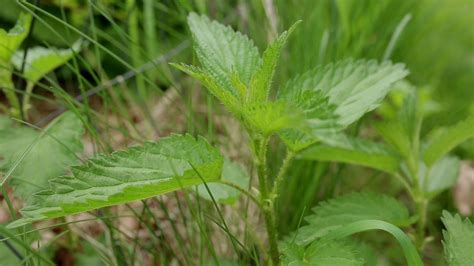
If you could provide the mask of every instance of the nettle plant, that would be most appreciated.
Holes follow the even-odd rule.
[[[395,149],[389,149],[382,145],[344,135],[344,129],[378,106],[396,82],[407,76],[408,72],[403,65],[371,60],[347,60],[315,68],[290,80],[272,97],[271,86],[276,66],[283,47],[296,24],[279,36],[261,55],[251,40],[230,28],[193,13],[188,18],[200,67],[181,64],[172,65],[197,79],[241,122],[247,133],[258,179],[258,189],[249,186],[244,174],[236,174],[229,162],[202,137],[196,138],[188,134],[165,137],[156,142],[151,142],[107,155],[98,155],[79,166],[72,166],[71,175],[49,180],[50,188],[37,193],[35,202],[21,211],[23,217],[9,224],[10,229],[41,220],[55,218],[156,196],[168,192],[200,185],[200,190],[207,193],[210,199],[225,203],[239,193],[246,195],[259,207],[262,213],[268,238],[268,250],[260,250],[266,263],[276,265],[363,265],[367,263],[366,249],[360,250],[360,241],[351,238],[351,234],[371,230],[383,230],[394,236],[401,246],[408,265],[423,265],[412,239],[398,227],[407,227],[418,221],[420,231],[417,239],[421,248],[424,238],[426,204],[434,194],[452,185],[452,179],[446,184],[434,169],[452,167],[452,158],[437,160],[461,141],[472,134],[465,131],[472,119],[445,131],[425,147],[418,141],[420,120],[413,117],[415,109],[411,100],[401,112],[399,123],[380,124],[382,135]],[[277,235],[275,203],[282,189],[282,183],[293,160],[299,158],[317,160],[333,160],[360,164],[388,172],[403,181],[419,208],[419,215],[411,216],[406,206],[389,196],[366,192],[350,194],[321,203],[307,219],[307,224],[288,236],[282,237]],[[474,229],[470,221],[445,213],[442,219],[447,229],[444,243],[448,261],[454,265],[472,265],[474,260],[470,247],[474,246]],[[277,175],[271,178],[268,173],[267,156],[269,139],[277,135],[287,147],[287,154]],[[408,140],[401,136],[406,132],[410,133]]]

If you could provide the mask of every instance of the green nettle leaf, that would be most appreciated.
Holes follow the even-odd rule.
[[[225,159],[223,167],[221,180],[230,182],[234,184],[238,185],[243,188],[247,188],[249,184],[250,177],[241,166],[228,160]],[[213,197],[217,202],[225,204],[232,204],[236,202],[240,196],[240,192],[236,189],[224,184],[214,183],[208,183],[207,186],[212,194]],[[207,190],[206,185],[202,184],[202,185],[197,186],[197,190],[200,196],[207,200],[212,201],[212,199]]]
[[[19,18],[14,27],[7,32],[3,29],[0,29],[0,67],[5,67],[8,65],[13,54],[19,47],[28,34],[29,29],[31,24],[32,16],[26,13],[21,13]]]
[[[41,190],[47,189],[49,180],[65,173],[67,169],[70,165],[78,163],[78,159],[76,154],[82,151],[82,145],[81,138],[84,132],[81,120],[73,113],[67,112],[53,121],[42,133],[27,127],[14,127],[8,119],[3,118],[3,122],[0,125],[0,156],[4,158],[4,162],[0,162],[0,171],[6,172],[15,167],[12,173],[11,183],[15,188],[15,193],[24,199],[30,201],[34,200],[31,195]]]
[[[197,79],[239,119],[243,121],[246,127],[251,131],[259,134],[268,135],[285,128],[300,127],[303,121],[294,110],[294,106],[290,106],[284,101],[268,101],[272,78],[282,49],[288,37],[294,29],[296,24],[274,41],[265,51],[261,60],[258,50],[246,36],[214,21],[209,20],[206,16],[200,16],[193,13],[188,16],[188,23],[192,32],[195,45],[195,50],[202,67],[189,66],[184,64],[171,64],[175,67]]]
[[[411,171],[416,171],[417,165],[419,161],[418,154],[420,143],[420,133],[422,121],[422,116],[418,109],[419,109],[418,104],[419,103],[415,89],[411,87],[402,100],[402,104],[400,108],[390,120],[381,122],[375,124],[376,129],[381,136],[405,161]]]
[[[317,240],[312,243],[306,248],[293,243],[292,244],[284,243],[282,249],[282,261],[283,265],[302,266],[316,265],[329,266],[337,265],[346,266],[366,265],[366,261],[359,251],[356,242],[352,241],[349,239],[327,240]]]
[[[457,180],[459,175],[460,163],[458,158],[451,156],[446,156],[439,160],[430,168],[429,173],[426,173],[426,167],[420,167],[420,186],[426,194],[428,196],[433,197],[441,192],[454,186]]]
[[[316,142],[321,138],[327,137],[327,132],[339,131],[357,120],[366,113],[376,108],[391,89],[395,82],[405,77],[408,73],[403,64],[393,64],[389,62],[378,63],[374,60],[346,60],[322,67],[317,67],[289,81],[279,92],[278,99],[283,99],[305,110],[306,118],[311,130],[297,134],[293,132],[281,134],[282,139],[288,144],[290,149],[298,151]],[[316,112],[316,108],[325,108],[327,113]]]
[[[375,124],[377,131],[381,136],[383,140],[396,150],[399,154],[405,158],[410,158],[412,151],[412,144],[409,138],[408,139],[405,133],[404,134],[404,129],[402,125],[397,121],[386,121],[380,122]]]
[[[257,103],[247,106],[242,112],[243,123],[249,128],[268,136],[273,133],[283,129],[296,128],[302,128],[304,125],[304,121],[301,112],[297,109],[292,108],[285,101],[277,101],[273,102],[269,102]]]
[[[215,78],[218,85],[222,88],[227,90],[233,94],[238,95],[234,88],[230,79],[230,73],[235,71],[243,84],[248,85],[252,76],[256,71],[262,62],[257,48],[248,37],[230,28],[210,19],[203,15],[198,15],[192,12],[188,17],[188,23],[193,36],[195,52],[204,69]]]
[[[313,91],[309,90],[305,91],[291,90],[284,96],[278,96],[284,100],[294,104],[294,111],[299,111],[303,113],[302,118],[307,126],[303,128],[289,128],[281,131],[279,134],[282,139],[291,150],[295,151],[299,151],[315,143],[320,139],[327,139],[328,136],[332,136],[342,130],[342,126],[337,123],[337,115],[334,114],[335,106],[330,104],[327,97],[323,95],[323,91]]]
[[[400,226],[408,226],[411,222],[408,211],[405,206],[393,198],[383,195],[365,192],[363,193],[355,193],[335,198],[321,204],[313,209],[314,214],[310,215],[305,218],[308,224],[298,229],[295,233],[295,242],[300,245],[305,245],[325,235],[329,232],[354,222],[369,219],[373,219],[385,221]]]
[[[252,77],[250,84],[250,88],[249,95],[246,95],[246,101],[251,103],[255,103],[262,102],[267,100],[271,89],[271,84],[274,74],[276,66],[280,57],[280,53],[288,38],[300,22],[301,21],[297,21],[288,31],[283,32],[274,42],[267,47],[263,54],[263,62]]]
[[[421,127],[422,117],[418,109],[418,103],[419,103],[415,88],[413,90],[409,91],[397,116],[398,120],[403,128],[403,132],[406,134],[406,138],[410,140],[412,149],[418,149],[417,144],[419,140],[419,134]]]
[[[367,140],[342,135],[338,140],[331,143],[316,144],[298,154],[299,159],[324,161],[333,162],[331,161],[341,162],[365,166],[369,167],[390,173],[394,173],[398,170],[400,162],[396,153],[388,147],[382,144],[372,142]]]
[[[474,137],[474,112],[471,112],[469,116],[464,120],[451,127],[445,129],[439,134],[432,138],[430,142],[424,151],[423,156],[425,163],[429,166],[433,164],[456,146],[470,138]]]
[[[196,139],[190,135],[174,135],[160,139],[158,142],[147,142],[143,146],[133,147],[123,151],[114,152],[110,155],[98,155],[79,166],[72,167],[72,176],[66,176],[50,180],[50,189],[37,193],[38,204],[22,209],[23,218],[11,223],[9,227],[16,227],[39,220],[64,216],[143,199],[208,182],[217,181],[221,176],[223,159],[218,150],[214,148],[203,138]]]
[[[474,246],[474,226],[471,221],[467,218],[463,221],[459,215],[457,214],[453,216],[447,211],[443,211],[443,216],[441,219],[446,228],[443,232],[444,239],[443,243],[444,247],[445,257],[450,266],[467,266],[474,265],[474,254],[473,250]]]
[[[69,49],[63,49],[39,47],[35,47],[28,49],[27,55],[25,59],[25,63],[24,76],[30,83],[35,83],[47,74],[68,61],[73,57],[74,53],[77,53],[80,49],[82,41],[78,41]],[[12,62],[16,69],[21,69],[22,64],[24,59],[24,55],[25,51],[21,50],[14,53],[12,60]]]

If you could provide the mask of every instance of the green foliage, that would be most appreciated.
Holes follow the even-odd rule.
[[[284,33],[264,52],[262,61],[257,50],[249,39],[216,22],[212,22],[205,17],[191,14],[188,19],[195,43],[195,51],[204,69],[182,65],[175,66],[199,80],[225,105],[252,130],[267,135],[286,128],[281,134],[282,138],[292,150],[300,150],[314,143],[329,132],[342,129],[376,107],[389,91],[393,83],[409,74],[402,65],[363,60],[355,61],[349,60],[324,67],[319,67],[300,76],[287,83],[279,92],[278,101],[271,104],[266,104],[270,89],[271,82],[281,50],[289,35],[294,30],[295,24],[289,31]],[[288,124],[289,122],[302,120],[306,123],[300,126],[296,123]],[[301,120],[295,114],[301,115]]]
[[[471,221],[467,218],[463,221],[459,215],[457,214],[453,216],[447,211],[443,211],[443,216],[441,219],[446,228],[443,232],[444,240],[443,242],[446,260],[450,266],[465,266],[474,265],[474,254],[473,250],[474,244],[474,226]]]
[[[16,69],[21,69],[23,62],[25,58],[24,78],[30,82],[35,83],[47,74],[56,68],[64,64],[73,57],[74,53],[77,53],[80,49],[82,41],[78,41],[73,45],[71,49],[63,49],[39,47],[35,47],[28,49],[26,59],[24,56],[25,51],[22,50],[16,51],[12,59],[12,62]]]
[[[466,55],[455,68],[437,63],[443,59],[430,38],[408,38],[414,36],[412,23],[432,27],[423,20],[437,21],[459,31],[429,4],[426,12],[407,14],[417,2],[343,0],[339,1],[267,1],[263,4],[258,1],[238,4],[238,19],[233,25],[244,28],[258,39],[275,39],[261,54],[252,40],[228,27],[194,13],[187,16],[200,66],[174,65],[202,83],[245,127],[253,158],[249,173],[258,175],[260,188],[249,186],[249,175],[237,165],[224,160],[206,141],[186,135],[176,135],[109,155],[98,155],[80,166],[73,167],[70,176],[53,178],[65,174],[67,165],[77,164],[76,154],[81,150],[82,123],[68,114],[54,122],[41,133],[27,127],[18,127],[0,116],[0,169],[23,198],[40,190],[33,205],[22,210],[24,217],[9,225],[15,227],[35,221],[63,216],[142,199],[185,188],[210,201],[209,190],[218,203],[234,203],[242,192],[252,199],[249,204],[239,204],[225,210],[244,208],[245,236],[233,237],[234,225],[228,227],[219,207],[215,206],[221,221],[214,219],[206,204],[197,203],[198,213],[193,212],[194,198],[182,205],[178,194],[179,218],[160,201],[162,209],[172,224],[173,235],[154,217],[155,205],[146,200],[141,214],[132,210],[143,227],[151,234],[148,242],[139,241],[144,230],[140,230],[131,242],[115,235],[114,220],[104,220],[108,230],[100,240],[108,243],[90,242],[111,263],[136,264],[138,255],[157,264],[167,264],[170,256],[179,264],[203,264],[211,259],[216,264],[279,264],[303,265],[373,265],[374,261],[366,247],[348,237],[353,234],[374,230],[388,232],[398,240],[409,265],[422,265],[419,255],[428,244],[436,225],[431,223],[427,210],[436,195],[453,186],[458,176],[459,158],[447,155],[455,146],[472,137],[472,116],[453,127],[440,130],[425,142],[420,136],[431,129],[422,120],[428,113],[417,96],[420,88],[412,86],[405,96],[374,119],[384,121],[376,126],[385,144],[358,138],[372,134],[372,117],[345,130],[380,104],[382,100],[408,73],[403,65],[371,60],[339,60],[343,58],[388,58],[413,63],[416,59],[400,57],[407,50],[411,56],[432,49],[439,60],[427,68],[425,59],[418,69],[430,69],[424,73],[446,72],[428,79],[412,74],[409,83],[449,87],[448,95],[458,87],[471,88],[471,77],[464,83],[450,79],[459,72],[471,73],[472,63]],[[150,1],[128,1],[124,10],[116,0],[108,0],[103,3],[55,0],[48,9],[22,1],[7,0],[36,15],[36,28],[48,26],[63,41],[79,34],[97,45],[96,49],[83,53],[86,57],[64,74],[75,72],[86,108],[94,107],[80,119],[93,123],[111,111],[114,120],[90,129],[92,143],[105,144],[104,148],[114,147],[115,142],[100,138],[115,135],[115,130],[138,141],[149,136],[147,127],[135,127],[135,122],[148,115],[147,102],[140,102],[145,110],[128,115],[128,90],[116,90],[113,84],[110,91],[99,96],[101,109],[97,110],[96,99],[90,102],[84,97],[111,85],[85,92],[111,73],[116,74],[115,65],[105,64],[112,56],[132,71],[114,79],[126,88],[121,78],[129,79],[134,74],[141,95],[146,77],[157,77],[148,73],[141,77],[141,63],[155,64],[158,50],[149,48],[149,43],[157,43],[161,53],[167,49],[155,33],[167,41],[180,34],[185,14],[196,8],[219,19],[236,7],[220,1],[216,5],[197,0],[163,4]],[[280,203],[285,211],[297,204],[304,209],[308,204],[349,189],[342,181],[343,168],[333,164],[303,162],[295,166],[291,165],[293,158],[355,164],[383,171],[401,181],[413,201],[406,205],[417,212],[411,219],[406,207],[395,199],[371,193],[357,193],[330,200],[315,208],[307,223],[278,248],[277,223],[282,229],[286,225],[275,211]],[[42,121],[28,119],[29,99],[34,83],[73,56],[73,50],[49,49],[36,47],[29,49],[24,63],[24,52],[18,50],[0,71],[0,81],[11,107],[10,115],[34,123]],[[470,236],[472,224],[466,220],[467,231],[461,218],[447,215],[450,221],[445,244],[448,258],[468,258],[466,246],[474,246],[460,238]],[[205,132],[221,143],[221,123],[214,124],[214,102],[208,101],[209,116],[205,120],[188,109],[187,120],[192,132]],[[283,48],[295,25],[277,37],[278,28],[299,19],[305,16],[304,31],[284,55]],[[214,234],[217,227],[227,233],[236,253],[230,258],[220,258],[222,250],[229,254],[226,244],[214,250]],[[92,248],[79,244],[72,233],[72,245],[60,245],[78,255],[82,245],[86,257],[76,257],[78,264],[100,263],[98,256],[88,256]],[[267,230],[268,242],[246,226],[255,225],[257,218],[246,216],[255,206],[259,207]],[[64,84],[73,91],[76,83],[60,75],[52,88],[72,106],[81,106],[59,88]],[[17,50],[28,30],[29,22],[20,20],[12,31],[11,45]],[[19,70],[25,62],[24,76],[29,82],[23,91],[22,82],[12,82],[12,62]],[[278,134],[289,150],[280,170],[275,166],[282,158],[272,134]],[[28,257],[36,256],[30,240],[11,237],[15,245],[23,249]],[[312,69],[288,82],[277,94],[272,94],[272,86],[305,69]],[[90,26],[84,33],[73,27],[69,19],[84,21],[85,15]],[[417,251],[410,239],[399,227],[409,226],[416,219],[418,226],[407,230],[414,235]],[[189,43],[185,41],[162,57],[166,61]],[[296,204],[280,200],[283,193],[296,196]],[[390,256],[401,256],[399,252],[384,252],[383,261],[392,262]],[[366,235],[371,241],[385,245],[386,238]],[[276,67],[281,55],[286,62],[276,75]],[[24,101],[15,103],[16,92],[25,93]],[[129,35],[123,30],[119,20],[126,18]],[[293,177],[290,186],[275,181]],[[407,26],[405,18],[397,25],[400,15],[413,18]],[[139,23],[142,10],[149,21]],[[161,21],[152,20],[158,9]],[[116,111],[130,120],[114,117]],[[186,109],[195,105],[188,97]],[[452,114],[464,113],[464,105]],[[145,26],[145,36],[141,35],[140,24]],[[167,70],[163,78],[174,79]],[[32,42],[52,43],[41,38]],[[68,30],[62,31],[54,27],[58,24]],[[66,227],[58,237],[69,234]],[[384,189],[398,192],[398,186]],[[463,0],[454,0],[455,4],[468,3]],[[435,124],[443,120],[431,116]],[[257,19],[264,14],[267,23]],[[195,122],[208,121],[207,127]],[[233,188],[218,181],[235,184]],[[300,217],[291,213],[293,222]],[[1,102],[0,110],[9,110]],[[191,239],[199,231],[201,238]],[[7,190],[3,198],[9,203]],[[138,46],[146,40],[146,48]],[[4,8],[0,15],[11,11]],[[49,26],[48,19],[57,22]],[[292,11],[297,17],[288,16]],[[328,174],[339,173],[333,178]]]
[[[306,132],[280,134],[291,150],[300,150],[313,144],[321,138],[327,137],[327,131],[331,132],[338,131],[346,127],[361,117],[366,113],[376,108],[392,87],[393,83],[405,77],[409,73],[402,64],[393,64],[389,62],[378,63],[374,60],[346,60],[337,63],[315,68],[289,81],[279,92],[278,98],[283,99],[304,110],[306,120],[309,125],[310,130]],[[323,107],[323,113],[318,109]]]
[[[12,78],[12,69],[10,61],[14,53],[19,47],[28,34],[32,19],[31,14],[21,13],[14,27],[7,32],[3,29],[0,29],[0,88],[3,89],[11,107],[10,114],[14,117],[20,118],[20,103],[15,93]]]
[[[25,200],[31,202],[35,199],[30,196],[41,190],[49,188],[48,181],[61,175],[66,173],[66,169],[71,165],[79,162],[76,154],[82,152],[82,145],[81,138],[84,132],[81,120],[75,114],[68,112],[59,117],[52,122],[41,133],[30,128],[23,126],[14,126],[9,119],[0,116],[0,156],[4,158],[3,163],[0,159],[0,170],[6,173],[10,172],[12,175],[11,184],[15,186],[15,193]]]
[[[470,138],[474,137],[474,112],[471,112],[469,116],[464,120],[459,122],[453,126],[444,129],[438,134],[432,138],[423,153],[423,159],[427,165],[431,165],[441,158],[444,155],[450,151],[456,146]]]
[[[218,99],[235,115],[239,114],[241,110],[240,104],[238,98],[233,93],[233,92],[222,88],[219,84],[216,78],[201,68],[184,64],[170,64],[173,66],[189,75],[194,78],[198,80]]]
[[[305,266],[316,265],[331,266],[335,265],[350,266],[366,265],[364,258],[359,252],[356,243],[347,239],[337,240],[326,240],[317,240],[312,243],[306,248],[292,243],[284,243],[282,248],[283,260],[282,258],[283,265]]]
[[[322,203],[313,209],[314,214],[304,217],[308,224],[299,228],[295,233],[295,242],[298,244],[307,244],[324,235],[331,231],[342,227],[353,222],[369,219],[375,219],[385,221],[400,226],[406,226],[411,223],[408,211],[405,206],[393,198],[383,195],[365,192],[363,193],[354,193],[342,196]]]
[[[404,132],[403,126],[397,121],[385,121],[376,124],[376,128],[378,132],[382,137],[385,142],[387,143],[395,150],[405,159],[411,157],[412,152],[413,152],[412,148],[412,144],[410,140]]]
[[[23,218],[11,223],[8,227],[17,227],[34,221],[68,215],[147,198],[207,182],[217,181],[220,177],[223,161],[223,157],[202,138],[196,139],[190,135],[174,135],[162,139],[155,143],[147,142],[143,146],[133,147],[123,151],[115,152],[110,155],[98,155],[84,164],[72,168],[72,176],[66,176],[50,180],[50,189],[37,193],[38,204],[22,209]]]
[[[31,246],[26,243],[40,239],[40,235],[36,232],[31,232],[27,235],[19,236],[17,235],[15,230],[11,230],[7,229],[4,225],[0,225],[0,265],[20,265],[26,261],[36,261],[38,265],[54,265],[52,261],[48,257],[47,251],[43,246],[41,250],[36,250]],[[22,258],[23,260],[19,259]]]
[[[400,229],[396,226],[390,223],[380,220],[366,219],[368,220],[361,220],[353,222],[342,227],[336,229],[328,233],[325,237],[327,239],[339,239],[347,237],[356,233],[375,230],[381,230],[386,232],[390,234],[397,240],[401,247],[408,265],[411,266],[422,266],[423,263],[419,255],[417,250],[413,244],[410,238]]]
[[[296,126],[297,122],[302,120],[297,118],[298,112],[288,112],[292,107],[283,101],[269,102],[268,98],[271,87],[271,83],[282,48],[290,34],[295,28],[296,24],[271,44],[263,54],[263,60],[260,56],[258,50],[246,36],[214,21],[210,21],[207,17],[191,13],[188,17],[188,23],[193,35],[194,49],[203,68],[181,64],[172,64],[177,68],[197,79],[239,119],[252,131],[267,136],[281,129]]]
[[[375,124],[377,131],[382,137],[398,154],[404,161],[410,172],[410,179],[414,179],[419,166],[420,134],[422,119],[422,115],[419,110],[417,93],[414,88],[409,88],[403,100],[401,107],[392,118]]]
[[[399,158],[395,152],[385,145],[357,138],[341,135],[341,137],[331,145],[327,144],[316,144],[305,150],[299,154],[298,158],[308,160],[329,161],[342,162],[370,167],[376,169],[390,173],[394,173],[398,171],[400,162]]]
[[[0,66],[4,67],[9,64],[10,60],[15,52],[19,47],[28,34],[32,18],[31,14],[21,13],[19,18],[15,26],[7,32],[3,29],[0,29]]]
[[[262,63],[258,50],[250,39],[244,35],[231,29],[231,28],[214,21],[209,20],[206,16],[200,16],[192,12],[188,17],[188,23],[193,36],[195,52],[205,71],[215,78],[217,83],[221,88],[230,92],[235,96],[239,94],[233,87],[229,76],[231,72],[235,71],[242,82],[247,86],[255,72]]]
[[[249,182],[250,178],[243,168],[239,165],[228,160],[224,160],[221,179],[220,180],[229,182],[238,186],[245,189],[249,186]],[[225,204],[234,204],[238,199],[241,193],[241,192],[236,189],[224,184],[214,183],[208,183],[207,186],[212,194],[213,197],[217,202]],[[203,184],[196,187],[200,196],[207,200],[212,201],[212,199],[208,192],[207,187]]]
[[[252,105],[248,105],[243,111],[242,116],[244,118],[243,122],[246,127],[252,130],[267,136],[271,135],[273,133],[283,129],[300,128],[304,127],[302,116],[298,109],[295,109],[285,101],[277,101],[273,102],[256,103]]]
[[[248,94],[244,99],[248,102],[253,103],[257,102],[262,102],[267,100],[271,89],[271,85],[272,81],[275,71],[282,49],[286,42],[288,38],[300,22],[296,22],[289,30],[284,32],[271,44],[266,49],[263,54],[263,58],[262,63],[259,67],[256,72],[252,77]]]
[[[426,167],[420,168],[420,175],[419,183],[420,181],[420,186],[427,196],[431,198],[435,196],[441,192],[454,186],[458,178],[459,174],[460,163],[457,157],[450,156],[446,156],[436,162],[429,170],[429,172],[425,172],[427,171]]]

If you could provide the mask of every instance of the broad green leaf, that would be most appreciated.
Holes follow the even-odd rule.
[[[47,189],[49,186],[48,181],[53,178],[66,173],[67,168],[71,165],[79,162],[76,154],[82,151],[82,145],[81,138],[84,131],[81,120],[73,113],[67,112],[52,122],[43,132],[39,132],[23,126],[14,127],[9,120],[2,128],[0,122],[0,156],[4,157],[4,161],[0,163],[0,171],[8,172],[13,167],[11,183],[14,187],[15,193],[24,199],[30,201],[35,200],[30,196],[39,191]]]
[[[447,211],[443,211],[443,216],[441,219],[447,230],[443,230],[444,241],[443,241],[445,257],[450,266],[469,266],[474,265],[474,254],[473,250],[474,246],[474,226],[471,221],[467,218],[463,221],[459,215],[457,214],[453,216]]]
[[[319,137],[327,131],[339,131],[357,120],[366,113],[376,108],[391,89],[393,84],[406,76],[408,72],[402,64],[393,64],[389,62],[378,63],[374,60],[346,60],[322,67],[317,67],[289,81],[279,92],[278,98],[283,99],[303,109],[307,115],[306,119],[312,130],[298,134],[282,134],[282,138],[292,150],[299,150],[317,142]],[[326,115],[314,110],[321,109],[325,110]]]
[[[380,122],[375,124],[377,131],[381,136],[386,143],[387,143],[394,149],[404,158],[410,158],[412,153],[412,144],[410,140],[404,132],[404,127],[397,121],[386,121]]]
[[[298,159],[325,161],[331,162],[331,161],[348,163],[370,167],[376,169],[390,173],[395,173],[399,167],[399,159],[396,154],[390,148],[378,143],[375,143],[367,140],[341,135],[341,138],[336,142],[332,144],[316,144],[299,153]]]
[[[38,204],[22,209],[23,218],[13,222],[8,227],[16,227],[39,220],[64,216],[143,199],[189,187],[208,182],[213,182],[220,178],[223,163],[223,159],[218,150],[210,146],[208,142],[202,138],[195,139],[192,135],[174,135],[160,139],[157,143],[147,142],[143,146],[133,147],[123,151],[114,152],[110,155],[98,155],[79,166],[72,167],[72,176],[65,176],[50,180],[50,189],[36,194],[39,199]]]
[[[245,106],[242,110],[241,118],[246,126],[252,130],[267,136],[271,135],[273,133],[283,129],[298,128],[302,128],[304,124],[303,116],[300,110],[293,108],[283,101],[276,101],[272,102],[266,102]]]
[[[237,73],[240,80],[246,85],[248,85],[252,76],[261,64],[261,59],[258,50],[250,39],[238,32],[235,32],[232,28],[223,25],[215,21],[212,21],[204,15],[198,15],[192,12],[188,17],[188,22],[193,38],[195,51],[199,60],[206,72],[212,75],[220,87],[237,96],[237,93],[231,84],[230,75],[234,70]]]
[[[445,128],[442,132],[431,139],[430,142],[424,151],[423,156],[425,163],[429,166],[436,162],[438,160],[444,155],[450,151],[458,145],[470,138],[474,137],[474,112],[471,112],[469,116],[464,120],[451,127]]]
[[[293,104],[293,109],[302,112],[302,119],[308,125],[304,128],[291,128],[283,130],[279,134],[282,139],[291,150],[295,151],[299,151],[315,143],[319,140],[338,133],[342,128],[337,121],[337,116],[334,114],[335,106],[330,104],[327,97],[321,91],[307,90],[305,91],[291,90],[284,96],[279,96],[279,99],[289,102],[289,104]]]
[[[411,223],[408,211],[405,206],[393,198],[383,195],[365,192],[363,193],[355,193],[339,197],[320,204],[312,210],[314,214],[310,215],[305,218],[308,224],[298,229],[295,233],[295,240],[297,244],[307,244],[335,229],[342,227],[350,223],[362,220],[371,219],[382,220],[400,226],[405,226]]]
[[[439,160],[430,168],[428,173],[425,172],[427,171],[426,167],[420,167],[421,172],[419,182],[421,187],[426,194],[431,197],[435,196],[441,192],[454,186],[458,178],[459,174],[460,163],[458,158],[451,156],[446,156]]]
[[[276,66],[280,57],[280,53],[288,38],[293,31],[300,22],[301,21],[297,21],[288,31],[283,32],[274,42],[267,47],[263,54],[263,62],[252,77],[250,83],[250,89],[248,97],[250,99],[246,99],[246,102],[254,103],[263,102],[267,100],[271,89],[271,84],[274,74]]]
[[[360,253],[357,246],[354,241],[349,241],[349,239],[341,239],[337,240],[317,240],[312,243],[306,248],[293,243],[291,244],[286,243],[282,245],[282,265],[301,266],[308,266],[312,265],[316,266],[332,266],[336,265],[345,266],[349,266],[366,265],[364,258]]]
[[[74,53],[77,53],[80,49],[82,41],[78,41],[69,49],[63,49],[39,47],[34,47],[29,49],[26,56],[25,61],[24,77],[31,83],[35,83],[47,74],[68,61],[73,57]],[[21,69],[22,64],[24,59],[24,55],[25,51],[21,50],[15,53],[12,59],[12,63],[17,69]]]
[[[15,26],[7,32],[3,29],[0,29],[0,67],[7,67],[14,52],[18,49],[25,38],[27,37],[31,23],[32,17],[30,14],[25,13],[21,13],[17,22]]]
[[[22,153],[28,146],[34,142],[34,141],[39,135],[36,131],[28,127],[21,126],[15,126],[10,118],[4,116],[0,116],[0,168],[4,171],[9,167],[5,166],[12,161],[12,157],[18,152]]]
[[[227,181],[240,186],[245,189],[247,188],[250,180],[249,176],[241,166],[226,159],[224,162],[222,173],[221,180]],[[240,192],[236,189],[224,184],[214,183],[208,183],[207,186],[212,194],[213,198],[219,203],[228,204],[232,204],[236,202],[240,196]],[[196,187],[200,196],[207,200],[212,201],[212,199],[208,192],[207,187],[203,184]]]

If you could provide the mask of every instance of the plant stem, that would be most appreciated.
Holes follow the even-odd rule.
[[[275,221],[275,216],[274,212],[273,205],[269,205],[263,209],[264,217],[266,225],[268,237],[270,248],[270,254],[273,266],[278,266],[280,263],[280,256],[278,248],[277,238],[277,233]]]
[[[270,249],[270,255],[272,264],[276,266],[279,265],[280,258],[277,241],[277,233],[276,229],[274,203],[273,199],[268,194],[267,180],[266,162],[268,138],[264,138],[256,142],[258,149],[257,154],[257,170],[258,174],[261,200],[263,207],[262,211],[264,216]]]
[[[28,119],[28,112],[31,106],[30,101],[34,85],[34,83],[29,81],[28,81],[26,86],[25,95],[24,93],[22,104],[23,102],[22,109],[23,115],[25,119]]]
[[[427,215],[428,201],[425,197],[421,197],[416,201],[417,205],[417,211],[419,216],[419,220],[417,224],[417,228],[416,241],[417,247],[420,253],[423,251],[424,245],[425,235],[426,223]]]
[[[5,68],[4,66],[0,65],[0,84],[3,84],[4,86],[3,90],[6,97],[10,105],[10,114],[12,117],[20,119],[21,117],[20,103],[17,96],[15,92],[14,85],[11,79],[11,68]]]
[[[266,138],[256,142],[256,148],[258,149],[256,154],[257,156],[257,172],[259,181],[259,185],[261,196],[262,201],[266,200],[268,197],[268,188],[267,181],[266,164],[267,148],[268,138]]]
[[[287,153],[282,165],[279,170],[278,174],[275,180],[274,186],[272,191],[272,195],[275,201],[277,197],[278,197],[281,184],[282,183],[288,169],[295,155],[295,153],[291,151],[287,151]]]

